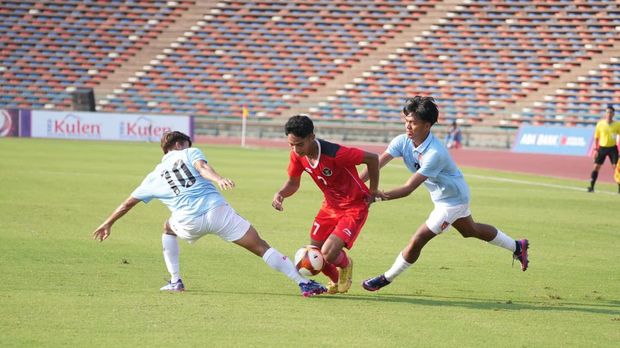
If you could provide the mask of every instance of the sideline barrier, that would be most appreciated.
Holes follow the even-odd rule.
[[[30,124],[31,118],[30,110],[18,109],[0,109],[0,137],[30,137],[30,130],[31,128]]]
[[[0,136],[8,136],[92,140],[145,141],[159,141],[163,133],[172,130],[176,130],[186,133],[192,138],[194,134],[193,116],[175,115],[149,115],[89,112],[59,111],[21,110],[12,109],[2,111],[0,127]]]

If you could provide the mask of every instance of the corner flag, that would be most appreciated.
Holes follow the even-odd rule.
[[[241,146],[244,147],[245,147],[246,127],[246,125],[247,119],[249,115],[249,111],[246,105],[243,105],[242,110],[242,122],[241,141]]]
[[[249,111],[247,107],[247,106],[244,105],[242,108],[242,116],[243,118],[247,118],[249,115]]]

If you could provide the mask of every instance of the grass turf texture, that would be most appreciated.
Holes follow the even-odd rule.
[[[0,272],[4,280],[0,292],[0,346],[281,346],[383,346],[470,347],[491,346],[532,347],[569,346],[613,346],[620,341],[620,264],[618,260],[619,227],[617,210],[620,196],[481,179],[489,176],[583,188],[586,183],[465,168],[464,172],[472,190],[474,219],[493,224],[515,238],[529,237],[531,244],[531,266],[523,273],[507,251],[474,239],[464,239],[453,229],[430,242],[418,262],[391,285],[375,294],[364,291],[358,283],[387,269],[417,226],[426,219],[432,207],[427,191],[423,188],[403,200],[374,204],[365,227],[350,255],[355,259],[354,285],[348,294],[302,298],[296,285],[244,249],[209,235],[193,245],[181,243],[181,271],[188,290],[181,294],[162,293],[158,290],[167,274],[161,253],[161,226],[169,211],[160,203],[140,204],[113,227],[111,238],[102,243],[91,240],[91,233],[138,184],[162,157],[158,144],[86,142],[32,139],[0,139],[1,224],[0,235]],[[300,192],[285,201],[283,214],[271,209],[272,196],[286,178],[287,149],[241,149],[234,147],[199,145],[219,173],[234,179],[238,188],[223,193],[232,206],[255,225],[264,239],[290,257],[307,242],[312,220],[321,203],[321,194],[305,174]],[[409,175],[400,163],[383,169],[380,188],[391,188],[405,181]],[[615,185],[598,184],[596,190],[614,192]]]

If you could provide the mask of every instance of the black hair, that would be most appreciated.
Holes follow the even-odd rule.
[[[433,97],[426,97],[416,96],[406,100],[402,111],[405,116],[408,116],[412,114],[417,117],[426,122],[428,122],[432,125],[436,123],[438,119],[438,109]]]
[[[285,134],[286,135],[292,134],[297,137],[304,138],[314,133],[314,128],[313,123],[309,116],[302,114],[291,116],[284,126]]]
[[[613,106],[614,105],[608,104],[606,109],[611,110],[613,112],[615,112],[615,110]]]

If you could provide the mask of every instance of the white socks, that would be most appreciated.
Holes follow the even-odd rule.
[[[179,248],[176,236],[171,235],[167,234],[163,234],[162,237],[163,253],[165,262],[167,269],[171,275],[171,282],[173,283],[179,280]]]
[[[270,248],[263,254],[262,258],[268,266],[269,266],[273,269],[283,273],[289,278],[299,284],[308,282],[309,280],[300,275],[291,261],[288,257],[282,254],[274,248]]]
[[[266,264],[276,270],[285,274],[289,278],[299,284],[308,282],[308,280],[299,274],[290,259],[282,254],[274,248],[269,248],[262,257]],[[179,280],[179,248],[176,236],[165,234],[162,235],[163,254],[167,269],[171,276],[171,282],[175,282]]]
[[[493,240],[489,241],[490,244],[498,246],[509,250],[514,253],[516,250],[516,245],[515,240],[514,240],[508,236],[498,229],[497,230],[497,234],[495,238]]]
[[[411,266],[411,263],[409,263],[403,258],[402,253],[399,253],[391,268],[387,271],[384,275],[388,281],[392,282],[397,276],[403,272],[409,267]]]

